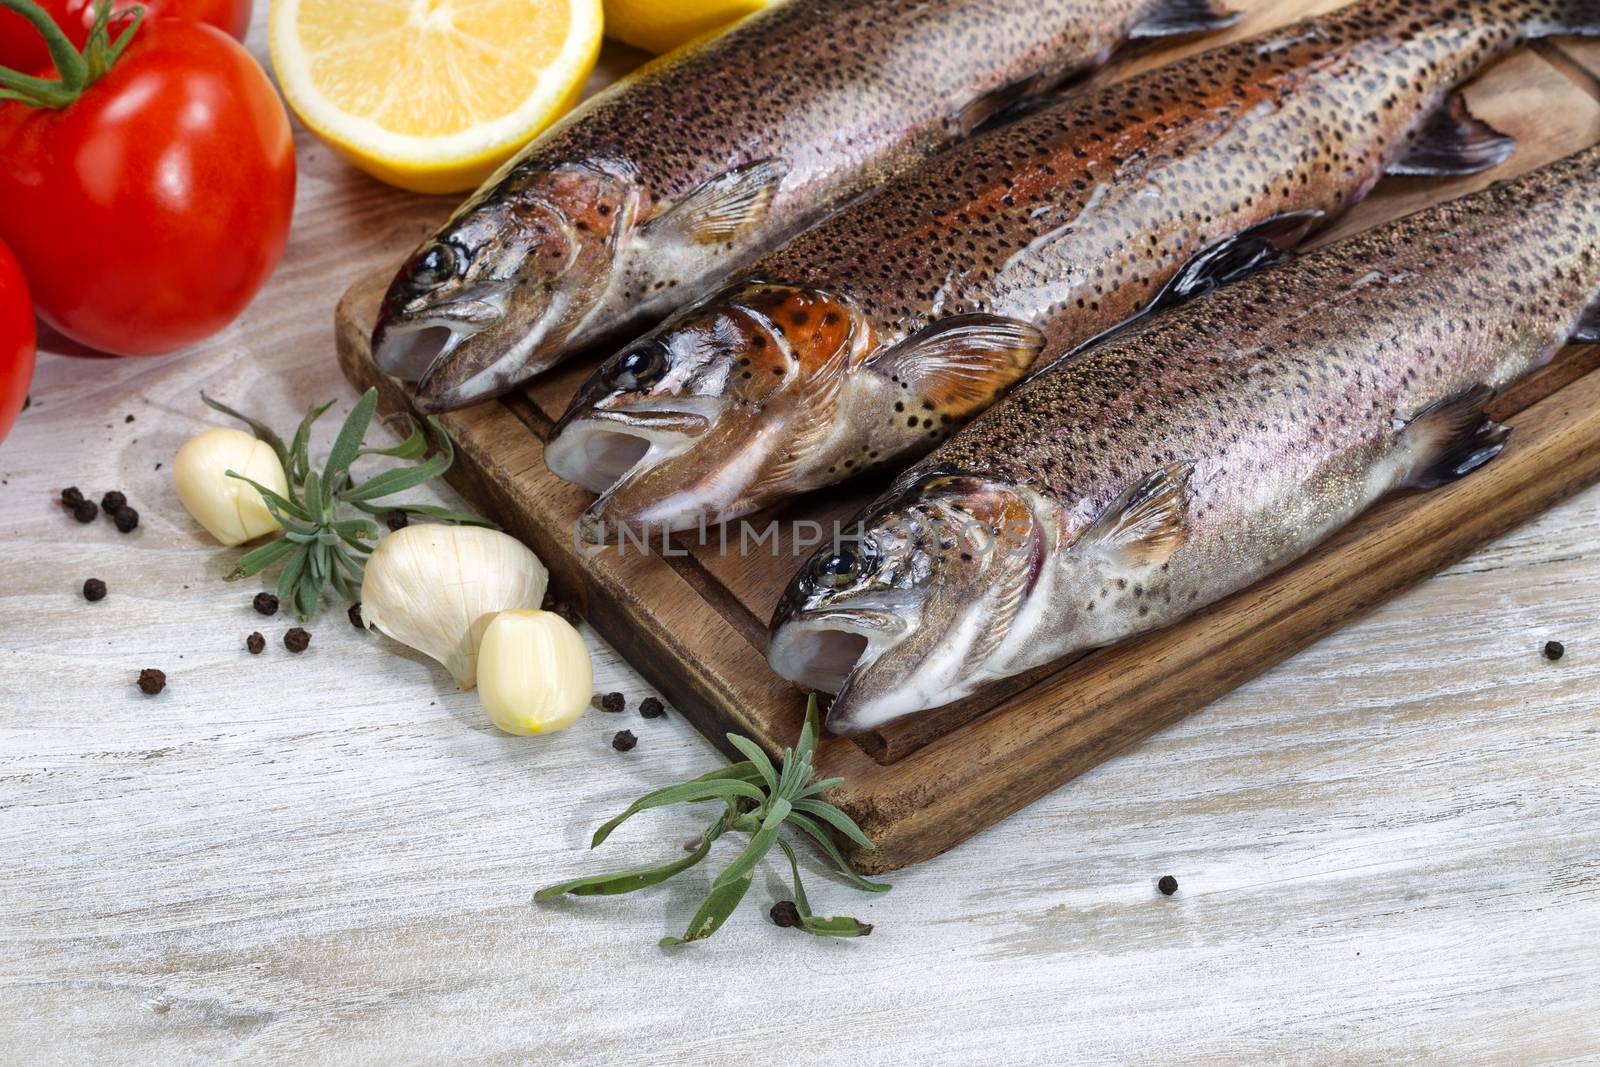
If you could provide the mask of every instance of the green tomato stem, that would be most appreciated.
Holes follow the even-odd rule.
[[[0,65],[0,100],[14,100],[30,107],[59,110],[72,104],[116,63],[142,23],[146,10],[141,6],[131,7],[132,21],[113,43],[109,38],[110,0],[96,0],[95,17],[84,48],[81,53],[53,19],[33,0],[0,0],[0,7],[14,12],[29,22],[42,36],[58,74],[56,79],[40,78]]]

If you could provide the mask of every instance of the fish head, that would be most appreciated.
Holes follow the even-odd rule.
[[[636,185],[595,165],[576,165],[528,175],[513,169],[487,185],[405,261],[387,290],[372,338],[374,357],[383,372],[415,382],[417,403],[425,411],[452,410],[498,395],[550,366],[578,344],[579,327],[609,287],[619,240],[631,227],[637,208]]]
[[[907,715],[958,700],[975,688],[981,668],[1001,651],[1043,565],[1044,533],[1027,492],[991,478],[956,472],[913,470],[900,481],[851,528],[852,538],[821,549],[792,581],[772,621],[768,660],[779,674],[806,687],[836,694],[826,721],[835,734],[858,734]]]
[[[555,474],[600,494],[579,525],[587,540],[603,540],[606,528],[624,527],[641,531],[690,529],[751,513],[781,494],[797,460],[808,452],[795,444],[828,424],[847,360],[858,348],[862,317],[840,300],[811,288],[754,282],[728,290],[683,313],[607,359],[584,384],[554,428],[544,456]]]

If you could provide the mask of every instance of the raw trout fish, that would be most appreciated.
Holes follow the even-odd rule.
[[[1482,413],[1490,396],[1548,361],[1567,340],[1600,340],[1600,153],[1597,147],[1527,176],[1315,252],[1136,325],[1086,353],[1046,369],[902,476],[861,516],[860,537],[819,553],[792,583],[774,619],[768,659],[780,675],[837,695],[827,723],[835,732],[854,733],[965,697],[992,681],[1182,619],[1301,556],[1388,492],[1439,487],[1490,463],[1505,446],[1509,432]]]
[[[1238,18],[1199,0],[787,0],[702,43],[654,62],[590,100],[501,169],[402,265],[387,294],[372,340],[377,362],[385,372],[417,381],[417,404],[428,411],[452,410],[505,392],[585,346],[631,337],[669,311],[711,291],[735,271],[857,195],[963,135],[1012,103],[1104,62],[1125,40],[1208,30]]]
[[[1473,118],[1454,88],[1519,42],[1560,32],[1600,32],[1600,0],[1366,0],[1326,15],[1211,51],[1094,92],[1066,99],[968,142],[911,172],[760,261],[726,291],[683,313],[607,361],[576,396],[545,452],[550,470],[601,495],[582,522],[586,538],[602,540],[608,527],[681,530],[728,520],[868,470],[900,469],[989,405],[1033,365],[1060,356],[1157,303],[1170,304],[1250,271],[1363,197],[1383,174],[1471,174],[1507,157],[1513,142]]]

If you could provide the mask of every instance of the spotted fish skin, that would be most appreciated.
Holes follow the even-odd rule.
[[[372,342],[381,367],[418,382],[418,404],[428,410],[454,409],[508,390],[584,347],[634,334],[668,311],[704,294],[736,270],[850,199],[957,139],[1013,98],[1051,89],[1072,75],[1102,62],[1129,36],[1166,32],[1174,9],[1195,14],[1169,27],[1202,29],[1232,21],[1195,0],[787,0],[698,45],[665,56],[595,96],[507,164],[401,267],[388,293]]]
[[[1367,0],[1061,102],[959,146],[793,240],[712,300],[677,316],[600,368],[571,404],[547,455],[556,474],[609,489],[585,523],[684,529],[737,517],[868,470],[900,467],[929,450],[1018,381],[1034,361],[1047,362],[1140,313],[1205,250],[1247,233],[1269,254],[1363,198],[1387,169],[1477,171],[1502,159],[1511,144],[1473,121],[1453,90],[1488,63],[1528,39],[1556,32],[1600,32],[1595,2],[1564,0]],[[630,409],[668,406],[675,397],[720,413],[697,442],[656,449],[615,486],[587,469],[582,442],[590,431],[625,432]],[[619,369],[642,350],[657,349],[663,372],[652,389],[619,380]],[[820,329],[817,307],[850,324],[842,354],[837,330]],[[958,335],[983,334],[975,346]]]
[[[872,619],[892,604],[899,628],[873,636],[847,674],[817,680],[839,690],[830,725],[842,731],[860,730],[962,697],[991,681],[1177,621],[1296,559],[1393,489],[1439,486],[1491,461],[1509,433],[1481,414],[1487,397],[1547,362],[1568,339],[1600,340],[1600,147],[1524,177],[1320,250],[1149,320],[1041,373],[909,471],[863,517],[864,535],[845,561],[824,556],[800,573],[774,620],[772,663],[790,677],[806,678],[829,634],[865,634]]]

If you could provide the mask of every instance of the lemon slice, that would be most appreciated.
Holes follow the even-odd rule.
[[[623,42],[658,54],[667,52],[714,30],[719,30],[744,17],[767,6],[769,0],[605,0],[604,7],[607,34]]]
[[[302,121],[344,158],[383,181],[418,192],[441,193],[470,189],[577,102],[599,50],[603,19],[600,0],[273,0],[269,23],[271,56],[285,97]]]

